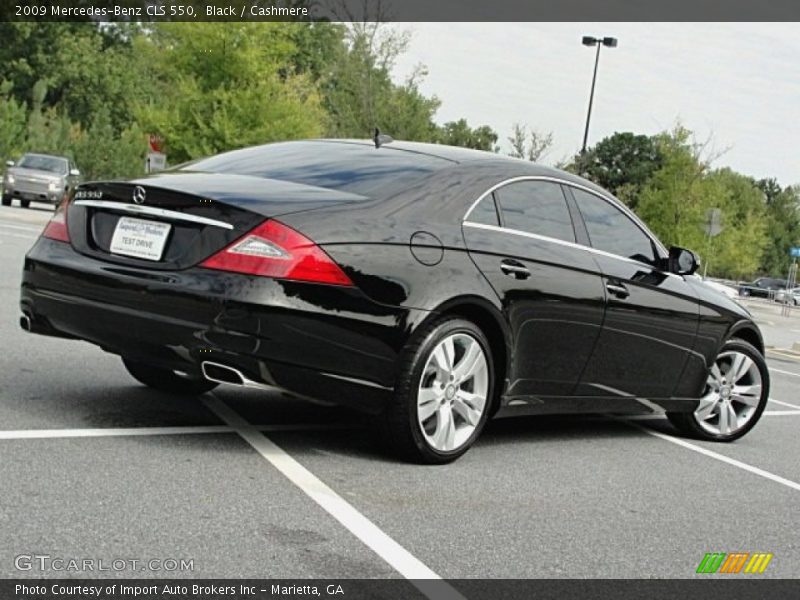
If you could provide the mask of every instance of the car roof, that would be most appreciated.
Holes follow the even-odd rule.
[[[386,198],[407,187],[411,180],[437,172],[444,173],[452,169],[467,168],[475,174],[485,172],[498,181],[524,177],[545,177],[587,188],[620,204],[608,191],[583,178],[568,172],[496,153],[432,143],[393,141],[385,143],[376,150],[374,141],[361,139],[312,139],[270,143],[230,151],[178,165],[173,169],[225,172],[291,181],[324,188],[331,187],[374,198]],[[266,155],[273,150],[290,148],[307,153],[308,161],[291,159],[288,170],[281,161],[269,160]],[[396,162],[396,173],[392,172],[391,165]],[[380,157],[378,162],[371,159]],[[332,172],[337,176],[328,177]]]
[[[614,198],[608,191],[588,180],[567,171],[539,164],[531,161],[486,151],[434,143],[414,142],[394,140],[381,146],[380,150],[397,151],[420,154],[450,161],[456,164],[470,163],[474,166],[483,165],[505,166],[522,176],[535,176],[550,177],[575,183],[591,189],[607,197]],[[374,146],[374,141],[359,139],[324,139],[306,140],[330,144],[353,144],[365,146]]]
[[[394,140],[382,145],[381,149],[396,151],[401,151],[428,155],[458,163],[495,158],[506,158],[490,152],[468,148],[451,146],[440,144]],[[353,139],[317,139],[308,141],[336,144],[352,144],[366,146],[375,146],[373,140]]]

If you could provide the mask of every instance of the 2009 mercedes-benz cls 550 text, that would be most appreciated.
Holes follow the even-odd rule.
[[[280,143],[228,152],[138,180],[85,183],[73,191],[26,256],[21,294],[22,326],[35,333],[89,341],[121,357],[131,375],[146,385],[176,393],[202,393],[221,383],[252,387],[278,387],[305,397],[353,407],[374,415],[392,447],[413,461],[447,463],[467,451],[491,416],[575,412],[630,414],[664,411],[681,432],[704,439],[726,441],[740,437],[756,424],[768,399],[769,381],[760,332],[745,309],[692,276],[698,261],[688,249],[666,249],[638,218],[604,190],[573,174],[483,152],[418,143],[323,140]]]

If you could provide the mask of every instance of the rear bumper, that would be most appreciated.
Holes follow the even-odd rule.
[[[393,390],[398,357],[415,322],[425,317],[425,312],[376,304],[357,289],[276,280],[195,268],[171,272],[157,272],[120,266],[81,255],[68,244],[40,238],[26,256],[21,293],[21,311],[29,317],[34,332],[86,340],[110,352],[185,372],[200,373],[202,362],[209,361],[237,368],[250,380],[320,400],[375,413],[380,411]]]

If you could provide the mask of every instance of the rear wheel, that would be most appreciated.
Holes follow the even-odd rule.
[[[482,331],[472,322],[450,316],[426,328],[406,350],[393,400],[383,416],[384,441],[388,443],[391,450],[410,460],[431,464],[441,464],[453,461],[465,453],[476,440],[484,426],[490,412],[495,377],[489,343]]]
[[[30,204],[30,201],[28,200],[20,200],[20,206],[23,208],[29,208]]]
[[[1,200],[1,204],[4,206],[10,206],[11,204],[11,196],[7,194],[3,194]]]
[[[125,367],[136,380],[149,387],[169,393],[183,395],[198,395],[214,389],[218,384],[203,378],[191,376],[167,369],[150,365],[123,357],[122,360]]]
[[[740,438],[753,428],[760,418],[768,400],[770,383],[767,364],[758,350],[750,344],[734,338],[724,345],[709,372],[705,390],[695,411],[691,413],[668,413],[669,420],[684,433],[700,439],[715,441],[730,441]]]

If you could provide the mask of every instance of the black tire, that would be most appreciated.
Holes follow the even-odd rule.
[[[4,206],[9,206],[11,205],[11,201],[12,199],[10,195],[4,194],[3,194],[1,199],[0,201],[3,207]]]
[[[125,367],[136,380],[149,387],[168,393],[180,395],[199,395],[215,388],[219,384],[202,378],[189,376],[170,370],[150,365],[123,357],[122,360]]]
[[[760,419],[768,401],[770,386],[770,379],[768,367],[764,358],[756,348],[743,340],[734,338],[725,343],[719,354],[730,351],[734,351],[744,354],[753,361],[758,369],[761,379],[761,393],[758,405],[749,420],[739,429],[729,434],[716,434],[708,431],[700,426],[693,412],[683,413],[668,412],[667,415],[671,423],[683,434],[701,440],[723,442],[730,442],[740,438],[750,431]]]
[[[20,200],[20,206],[23,208],[29,208],[30,204],[30,201],[28,200]]]
[[[397,384],[391,401],[379,420],[379,430],[382,434],[381,441],[390,452],[406,460],[424,464],[445,464],[455,460],[467,452],[480,434],[492,410],[492,405],[496,389],[496,379],[490,344],[482,331],[472,322],[456,317],[446,317],[427,326],[416,334],[404,351],[401,360]],[[466,334],[478,342],[484,354],[488,371],[488,394],[481,417],[473,432],[465,442],[454,450],[445,452],[434,448],[426,439],[418,420],[417,405],[417,396],[420,383],[428,358],[439,343],[447,337],[459,333]]]

